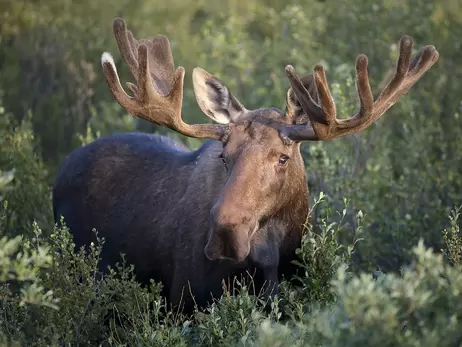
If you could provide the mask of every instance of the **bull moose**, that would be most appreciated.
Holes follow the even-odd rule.
[[[185,68],[175,66],[168,38],[159,34],[151,40],[137,40],[121,18],[117,18],[112,25],[119,50],[136,83],[127,85],[133,96],[128,95],[122,87],[113,58],[108,52],[102,54],[102,66],[110,91],[117,102],[130,114],[189,137],[207,139],[198,150],[193,151],[169,137],[136,132],[102,137],[73,151],[64,161],[53,186],[53,206],[56,223],[62,217],[72,233],[77,246],[87,245],[94,240],[93,227],[106,239],[101,256],[101,271],[120,260],[120,253],[124,253],[127,261],[134,265],[137,279],[145,284],[150,278],[163,283],[163,294],[172,305],[184,304],[184,311],[192,310],[195,302],[200,308],[222,293],[222,280],[254,272],[254,284],[257,291],[272,283],[267,295],[275,295],[282,275],[290,276],[294,270],[295,250],[300,246],[303,228],[309,211],[307,181],[300,147],[301,141],[327,141],[360,132],[375,122],[430,69],[440,56],[434,46],[426,46],[411,60],[413,41],[408,35],[401,38],[396,72],[375,101],[368,81],[368,57],[360,54],[356,61],[356,84],[360,105],[358,113],[346,119],[337,119],[334,101],[330,93],[323,66],[316,65],[313,73],[299,78],[291,64],[284,68],[290,84],[287,94],[285,111],[274,108],[246,109],[221,80],[200,68],[193,69],[193,84],[196,100],[202,112],[216,123],[190,125],[184,122],[181,116]]]

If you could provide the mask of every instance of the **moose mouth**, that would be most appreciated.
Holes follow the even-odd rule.
[[[228,260],[239,263],[244,262],[250,253],[250,241],[260,227],[258,221],[253,228],[248,228],[247,226],[243,226],[240,228],[211,228],[209,239],[204,249],[205,256],[211,261],[220,260]]]

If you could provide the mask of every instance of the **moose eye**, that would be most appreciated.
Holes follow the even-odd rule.
[[[279,165],[283,166],[286,165],[287,162],[290,158],[286,155],[282,154],[279,159]]]

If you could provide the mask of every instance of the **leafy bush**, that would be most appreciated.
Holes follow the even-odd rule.
[[[447,257],[450,263],[457,266],[462,265],[462,235],[460,234],[459,217],[460,219],[462,205],[451,210],[449,217],[451,226],[449,230],[445,229],[443,232],[443,238],[447,247],[443,251]]]
[[[251,284],[240,283],[241,285],[238,291],[234,293],[226,292],[220,299],[215,302],[206,310],[205,314],[201,313],[196,313],[196,320],[198,324],[198,335],[197,340],[199,344],[204,346],[231,345],[235,343],[242,343],[243,345],[255,339],[255,331],[265,317],[261,309],[262,304],[264,300],[253,295],[249,295],[248,290]],[[271,315],[278,318],[277,304],[272,306]]]
[[[293,262],[298,266],[300,271],[294,277],[296,287],[282,282],[283,302],[287,314],[294,320],[303,321],[304,317],[310,312],[313,304],[324,306],[334,303],[337,295],[331,289],[331,279],[341,266],[350,267],[351,261],[357,242],[361,241],[362,228],[361,224],[364,216],[361,210],[356,214],[357,228],[351,236],[348,244],[344,246],[339,241],[347,226],[345,222],[349,201],[344,199],[344,207],[341,212],[337,211],[337,221],[333,220],[331,211],[333,203],[322,192],[312,205],[312,210],[318,210],[315,229],[309,222],[305,226],[301,247],[296,251],[298,259]]]
[[[29,119],[23,120],[19,125],[15,125],[11,115],[3,110],[0,114],[0,168],[14,172],[14,176],[9,176],[11,182],[2,193],[5,207],[3,211],[2,231],[5,235],[14,236],[22,235],[31,237],[32,223],[35,221],[49,231],[52,224],[51,193],[50,184],[47,169],[40,156],[36,151],[36,142]]]
[[[459,345],[462,338],[460,326],[462,303],[461,295],[462,285],[462,270],[460,266],[454,267],[445,263],[442,254],[436,254],[421,243],[412,249],[413,261],[409,267],[403,270],[402,275],[394,274],[382,275],[376,280],[369,275],[364,274],[351,278],[345,275],[344,268],[340,269],[333,281],[333,289],[339,298],[332,310],[327,309],[314,311],[301,324],[277,324],[273,326],[267,321],[260,326],[258,340],[255,346],[280,346],[284,345],[303,346],[450,346]]]
[[[5,235],[5,230],[4,226],[6,217],[4,213],[7,207],[6,203],[0,215],[0,311],[4,312],[0,321],[0,325],[3,329],[0,330],[0,341],[9,345],[17,342],[10,337],[21,330],[21,325],[18,325],[17,316],[18,312],[26,305],[38,305],[56,309],[57,300],[53,295],[53,291],[45,289],[40,278],[39,273],[43,270],[49,268],[52,260],[47,247],[37,244],[34,245],[24,239],[21,235],[11,238]],[[14,172],[0,172],[0,193],[4,192],[8,190],[8,184],[14,179]],[[40,230],[36,224],[34,224],[34,232],[37,237],[41,234]],[[15,312],[12,315],[8,309],[10,305]],[[0,203],[4,200],[3,196],[0,196]]]
[[[149,288],[142,288],[134,279],[131,268],[123,262],[112,269],[108,277],[102,277],[98,271],[99,256],[105,240],[98,239],[97,244],[92,244],[88,252],[84,249],[76,250],[68,230],[64,225],[61,229],[55,227],[49,238],[41,239],[41,233],[37,232],[39,243],[49,244],[49,255],[53,257],[53,261],[48,271],[41,271],[39,277],[43,287],[53,288],[53,293],[59,300],[59,310],[33,306],[18,306],[13,302],[5,302],[1,310],[3,316],[9,318],[2,322],[2,329],[12,334],[8,337],[25,345],[43,346],[56,345],[97,345],[106,339],[113,342],[137,337],[136,330],[125,335],[120,328],[121,322],[133,328],[147,328],[143,321],[154,314],[158,323],[162,321],[162,305],[159,297],[160,287],[154,284]],[[11,320],[20,328],[13,331],[5,328],[11,324]]]

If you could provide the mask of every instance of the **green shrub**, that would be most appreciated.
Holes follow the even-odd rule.
[[[357,227],[350,237],[349,243],[345,246],[339,243],[340,236],[344,233],[347,226],[345,220],[349,203],[347,199],[343,200],[344,208],[336,213],[337,221],[332,218],[332,201],[321,192],[312,207],[312,210],[318,210],[315,229],[310,223],[306,224],[300,248],[296,251],[298,259],[294,260],[300,270],[294,278],[296,286],[290,285],[287,281],[281,284],[283,295],[282,299],[286,313],[295,320],[303,321],[305,317],[311,310],[313,305],[324,306],[332,304],[336,299],[336,293],[331,290],[331,279],[342,265],[349,267],[357,242],[361,240],[363,214],[361,210],[356,215]]]
[[[462,338],[461,320],[462,316],[462,270],[460,266],[454,267],[445,263],[442,254],[437,254],[420,243],[412,249],[413,261],[409,267],[403,270],[402,275],[394,274],[382,275],[376,280],[366,273],[350,278],[346,276],[344,267],[340,269],[333,281],[333,290],[339,298],[333,309],[316,310],[303,322],[295,325],[293,323],[272,325],[266,321],[260,326],[258,340],[255,346],[281,346],[285,345],[302,346],[343,346],[458,346]]]
[[[154,314],[150,306],[160,300],[159,295],[160,289],[155,284],[150,288],[142,288],[133,278],[132,269],[123,262],[110,272],[107,277],[99,276],[98,265],[100,254],[104,241],[100,239],[87,250],[83,249],[76,250],[68,230],[65,226],[61,228],[55,228],[49,239],[42,241],[49,243],[53,261],[51,268],[42,272],[40,277],[44,286],[53,289],[55,295],[59,299],[59,310],[26,306],[16,313],[16,321],[20,315],[23,319],[21,332],[14,338],[27,345],[41,346],[58,344],[63,345],[97,345],[112,336],[111,341],[121,338],[119,333],[120,327],[116,324],[119,320],[130,323],[134,316],[137,322],[142,322],[144,315]],[[17,310],[12,303],[4,306],[4,312]]]
[[[197,341],[200,345],[206,346],[229,345],[236,344],[245,345],[255,339],[255,333],[256,329],[265,318],[265,316],[262,311],[263,298],[248,294],[253,284],[242,282],[235,293],[231,293],[224,288],[224,293],[222,297],[215,302],[204,313],[196,312],[196,319],[198,332]],[[277,318],[279,315],[277,304],[272,306],[270,315]]]
[[[53,224],[50,182],[47,169],[36,150],[36,143],[29,119],[25,119],[17,126],[12,120],[12,116],[4,111],[0,113],[0,166],[2,170],[14,171],[14,177],[6,190],[1,193],[7,207],[3,211],[2,229],[5,235],[14,236],[23,235],[27,237],[32,237],[32,225],[35,221],[46,230],[50,230]]]
[[[462,266],[462,236],[460,233],[459,219],[461,214],[462,205],[451,210],[449,217],[450,221],[450,229],[444,229],[443,234],[443,239],[446,245],[446,249],[443,250],[449,262],[454,265],[458,266]]]
[[[18,343],[13,337],[22,329],[21,320],[18,316],[24,318],[20,311],[27,305],[37,305],[56,309],[58,300],[53,296],[53,291],[45,289],[39,275],[40,272],[50,267],[52,260],[48,247],[38,243],[36,237],[32,242],[25,240],[21,235],[11,238],[5,235],[5,231],[4,224],[6,217],[4,213],[7,208],[6,203],[0,215],[0,310],[4,313],[0,319],[0,342],[10,345]],[[8,184],[14,179],[14,172],[0,172],[0,194],[6,192],[8,189]],[[42,232],[34,222],[34,233],[38,238]],[[0,195],[0,204],[4,198]]]

